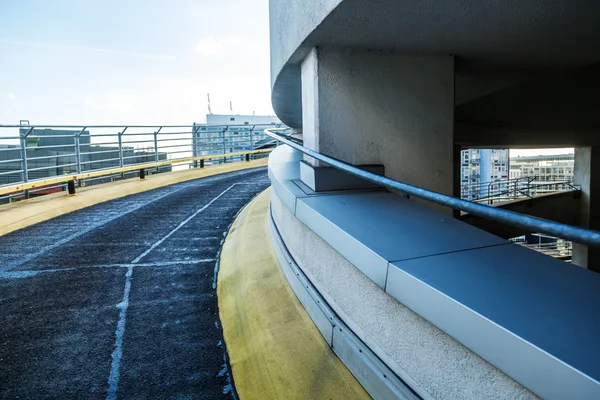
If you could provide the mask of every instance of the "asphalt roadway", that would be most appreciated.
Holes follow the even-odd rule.
[[[99,204],[0,237],[0,399],[235,399],[235,392],[227,361],[218,314],[216,291],[217,258],[227,230],[240,209],[269,184],[265,167],[189,181]]]

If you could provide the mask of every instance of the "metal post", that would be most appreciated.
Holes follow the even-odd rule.
[[[246,153],[245,158],[245,159],[248,163],[250,160],[250,154],[248,153]]]
[[[29,134],[33,131],[34,127],[30,127],[26,133],[24,134],[20,134],[21,159],[22,163],[22,178],[23,182],[28,182],[28,172],[26,148],[26,140],[25,140]],[[28,195],[28,191],[26,191],[26,197],[30,197]]]
[[[154,132],[154,144],[155,162],[157,162],[159,161],[158,142],[158,135],[162,128],[160,126],[158,130]],[[159,171],[159,167],[157,165],[156,169],[156,173],[160,172]]]
[[[140,180],[145,180],[146,175],[145,174],[145,169],[143,168],[141,168],[139,174]]]
[[[198,157],[198,148],[197,150],[198,140],[197,138],[198,128],[194,125],[192,132],[192,143],[193,149],[192,153],[193,157]],[[193,163],[193,167],[196,168],[198,167],[198,160],[194,160]]]
[[[223,131],[223,153],[224,155],[223,162],[226,163],[227,159],[225,155],[227,153],[226,148],[226,139],[225,134],[228,129],[228,127],[227,125]]]
[[[122,141],[122,136],[125,132],[127,130],[127,126],[122,131],[118,133],[118,138],[119,158],[119,163],[120,167],[124,166],[123,150]],[[121,172],[121,178],[124,179],[124,172]]]
[[[75,187],[75,181],[73,180],[69,180],[68,183],[68,195],[71,196],[75,195],[76,194]]]
[[[256,126],[257,125],[253,125],[252,129],[250,131],[250,150],[254,150],[254,134],[253,132]],[[254,155],[252,155],[252,159],[254,159]]]
[[[200,168],[204,168],[204,161],[206,160],[202,159],[200,161]]]

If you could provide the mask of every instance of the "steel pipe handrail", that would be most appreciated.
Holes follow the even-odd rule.
[[[600,247],[600,232],[573,226],[493,207],[472,202],[402,182],[366,171],[338,159],[314,151],[278,134],[276,129],[264,129],[265,134],[307,155],[328,165],[354,176],[385,187],[403,192],[410,195],[441,205],[502,223],[522,228],[529,232],[544,233],[590,246]]]

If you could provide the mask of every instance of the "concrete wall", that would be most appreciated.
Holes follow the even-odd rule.
[[[304,143],[308,147],[353,164],[383,164],[388,177],[448,194],[453,193],[453,126],[454,104],[454,57],[406,56],[388,53],[320,48],[313,49],[302,64],[302,92]]]
[[[274,220],[291,255],[316,288],[349,328],[403,380],[424,399],[462,400],[467,399],[535,399],[535,395],[490,364],[387,294],[346,259],[293,215],[273,191],[271,204]]]
[[[600,230],[600,147],[577,147],[575,151],[574,174],[574,183],[581,186],[581,195],[579,207],[579,226],[590,229]],[[595,271],[600,272],[600,250],[588,247],[577,243],[573,243],[573,250],[572,263]]]

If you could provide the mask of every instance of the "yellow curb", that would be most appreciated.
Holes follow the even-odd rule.
[[[209,176],[267,165],[268,158],[263,159],[212,166],[202,168],[151,175],[143,180],[136,178],[82,188],[77,188],[77,196],[69,196],[64,192],[34,198],[0,206],[0,236],[58,216],[103,202],[130,195],[177,183]]]
[[[291,289],[279,265],[273,250],[267,228],[270,191],[262,193],[243,210],[233,224],[225,242],[221,255],[217,289],[220,316],[236,389],[242,400],[263,399],[370,399],[368,394],[330,348]]]

